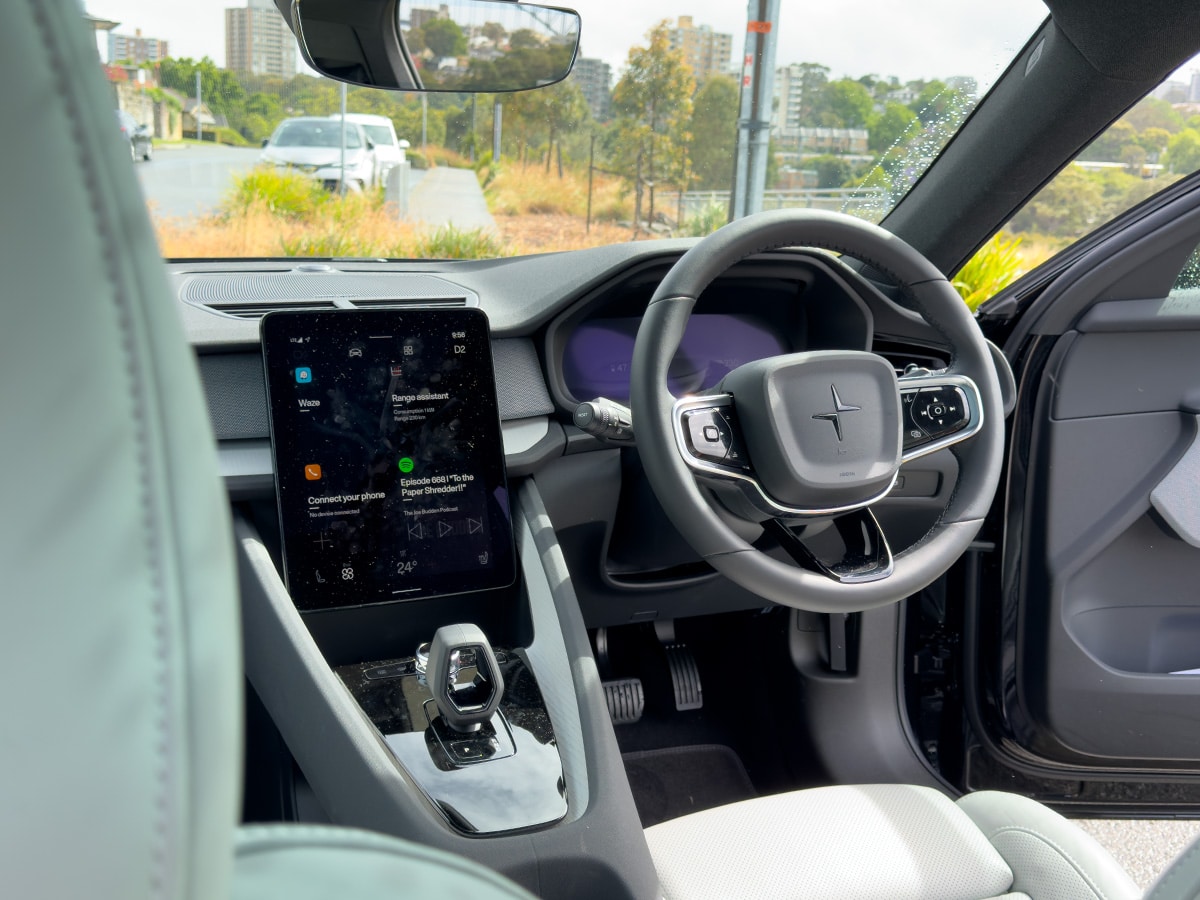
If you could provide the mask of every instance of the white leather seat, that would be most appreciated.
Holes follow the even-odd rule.
[[[646,834],[667,900],[683,898],[804,898],[808,900],[884,900],[981,900],[998,897],[1125,900],[1142,896],[1136,884],[1099,844],[1056,813],[1025,797],[995,792],[978,792],[955,803],[933,789],[900,784],[828,787],[764,797],[689,815],[648,828]]]
[[[237,829],[241,782],[242,672],[232,531],[212,435],[192,353],[186,344],[127,150],[122,150],[91,33],[78,0],[11,0],[0,15],[0,120],[7,124],[0,148],[5,181],[0,234],[0,629],[0,893],[11,898],[146,898],[459,896],[479,900],[530,897],[516,886],[471,862],[397,840],[348,829],[272,826]]]

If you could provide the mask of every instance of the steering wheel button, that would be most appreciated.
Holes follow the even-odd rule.
[[[687,435],[693,452],[698,456],[709,460],[720,461],[725,459],[731,443],[731,432],[728,424],[716,409],[703,409],[686,413]]]

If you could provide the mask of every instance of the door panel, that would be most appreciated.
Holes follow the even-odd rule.
[[[1163,318],[1148,313],[1162,308],[1163,301],[1122,302],[1119,312],[1097,303],[1074,331],[1059,337],[1041,375],[1029,444],[1029,475],[1025,484],[1013,668],[1014,689],[1004,701],[1022,745],[1041,759],[1074,765],[1200,769],[1200,675],[1169,674],[1200,667],[1200,550],[1181,539],[1151,505],[1151,492],[1171,472],[1196,439],[1195,398],[1200,398],[1200,318],[1179,317],[1171,330],[1162,330]],[[1200,482],[1184,485],[1185,502],[1200,504]]]

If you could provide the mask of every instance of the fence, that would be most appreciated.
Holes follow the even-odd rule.
[[[761,209],[805,208],[840,211],[870,219],[878,219],[891,207],[887,192],[878,188],[765,190]],[[728,207],[730,191],[690,191],[682,193],[662,191],[657,194],[657,201],[663,209],[680,211],[684,220],[697,215],[712,204]]]

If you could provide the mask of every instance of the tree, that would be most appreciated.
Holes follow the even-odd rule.
[[[460,26],[450,19],[446,18],[438,18],[427,22],[422,29],[425,43],[428,48],[438,58],[459,56],[465,54],[467,50],[467,40]]]
[[[700,189],[727,189],[732,181],[732,167],[737,135],[737,121],[740,103],[738,84],[728,76],[713,76],[706,81],[693,100],[693,109],[689,127],[690,136],[689,151],[693,175],[693,185]]]
[[[1164,163],[1169,171],[1178,174],[1188,174],[1200,170],[1200,131],[1189,128],[1183,130],[1170,139],[1165,154]]]
[[[1150,128],[1161,128],[1173,133],[1179,131],[1183,125],[1183,119],[1180,113],[1173,108],[1169,102],[1152,97],[1146,97],[1126,113],[1123,119],[1133,126],[1136,130],[1141,131]]]
[[[844,158],[834,155],[826,154],[809,159],[805,161],[805,166],[814,169],[818,175],[818,188],[842,188],[851,177],[851,166]]]
[[[1132,124],[1124,120],[1119,120],[1114,123],[1100,135],[1080,154],[1080,158],[1089,161],[1096,161],[1119,162],[1126,147],[1136,144],[1138,139],[1137,131]]]
[[[1137,138],[1138,144],[1145,150],[1152,161],[1157,161],[1168,145],[1172,134],[1164,128],[1150,127],[1141,132]]]
[[[527,49],[537,49],[543,46],[543,42],[537,34],[537,33],[530,29],[519,29],[511,33],[509,40],[509,45],[512,50]]]
[[[610,134],[613,163],[629,176],[639,171],[643,182],[654,183],[661,178],[683,186],[689,179],[689,161],[686,153],[689,140],[687,126],[691,118],[694,81],[690,67],[685,62],[681,51],[670,49],[667,23],[663,21],[647,34],[648,45],[630,48],[626,67],[613,92],[613,109],[616,119]],[[641,183],[637,183],[636,213],[640,218]]]
[[[919,120],[909,108],[899,103],[887,102],[882,112],[869,123],[869,149],[880,152],[885,151],[902,139]]]
[[[515,131],[523,145],[532,145],[545,134],[546,155],[545,170],[549,171],[556,142],[562,134],[573,131],[590,118],[590,111],[578,84],[568,80],[548,87],[511,94],[504,100],[505,122],[510,131]],[[559,157],[560,163],[559,175],[562,176],[560,151]]]
[[[818,124],[814,117],[814,112],[822,90],[828,81],[829,68],[820,64],[805,62],[788,68],[795,74],[800,86],[799,124],[803,126],[812,126]]]
[[[974,105],[973,99],[959,91],[950,88],[942,81],[934,80],[924,84],[917,97],[909,107],[925,125],[937,123],[952,123],[954,131]]]
[[[830,127],[851,128],[865,128],[873,109],[873,99],[869,90],[860,83],[849,78],[827,83],[818,96],[815,113],[819,124]]]

